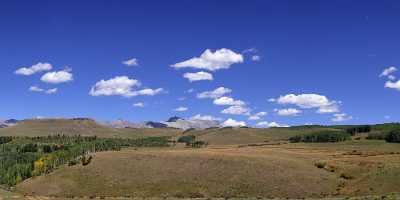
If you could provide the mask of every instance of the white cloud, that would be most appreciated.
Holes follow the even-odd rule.
[[[66,71],[48,72],[41,77],[41,81],[48,83],[55,84],[56,84],[73,81],[73,74],[68,71],[70,70],[68,67],[67,71]]]
[[[301,108],[307,109],[314,108],[318,108],[318,113],[326,113],[339,112],[339,109],[338,102],[329,100],[326,96],[321,95],[317,94],[302,94],[298,95],[292,94],[288,94],[284,96],[280,96],[276,101],[280,104],[291,104],[299,106]]]
[[[260,120],[262,116],[268,115],[267,114],[267,112],[259,112],[255,114],[250,116],[248,119],[249,120]]]
[[[30,91],[35,92],[44,92],[44,89],[40,88],[36,86],[31,86],[29,89]]]
[[[126,76],[115,76],[117,77],[107,80],[102,80],[96,83],[91,89],[89,94],[92,96],[119,96],[130,97],[135,95],[134,91],[132,90],[134,86],[140,86],[140,82],[138,80],[134,79],[130,79]]]
[[[138,60],[139,59],[134,58],[130,58],[132,59],[129,59],[125,61],[121,62],[125,65],[128,66],[138,66],[139,65]]]
[[[257,127],[263,127],[267,128],[274,127],[288,127],[290,126],[286,124],[282,124],[275,122],[271,122],[263,121],[256,124]]]
[[[155,89],[147,88],[148,89],[143,89],[138,91],[134,91],[132,94],[132,96],[141,96],[139,95],[153,96],[164,92],[164,89],[163,88],[159,88]]]
[[[393,73],[397,71],[397,68],[393,66],[389,67],[385,69],[384,70],[380,75],[380,77],[387,76],[388,76]]]
[[[226,127],[241,127],[246,126],[246,123],[243,121],[237,121],[233,119],[230,118],[221,124],[223,125],[221,126]]]
[[[385,85],[386,88],[395,89],[400,91],[400,80],[396,82],[388,81],[386,82]]]
[[[251,58],[252,61],[256,62],[261,60],[261,57],[257,55],[253,55]]]
[[[210,71],[214,71],[222,69],[229,69],[232,64],[241,63],[245,60],[244,59],[242,55],[234,52],[229,49],[224,48],[217,50],[214,52],[208,49],[203,52],[200,57],[195,57],[185,61],[172,65],[172,67],[176,68],[177,69],[189,67],[194,68],[201,69],[205,69]]]
[[[53,94],[57,92],[59,90],[56,88],[46,90],[41,88],[37,86],[31,86],[29,89],[29,91],[34,92],[39,92],[47,94]]]
[[[184,92],[187,93],[191,93],[195,91],[193,90],[195,89],[191,88],[186,91]]]
[[[200,72],[192,73],[186,73],[182,76],[187,79],[191,82],[204,80],[208,80],[212,81],[213,79],[213,75],[207,72],[201,71]]]
[[[225,97],[225,96],[223,97],[219,97],[221,98],[214,99],[213,103],[216,105],[227,105],[234,106],[232,105],[241,106],[242,106],[246,104],[242,101],[240,100],[234,100],[234,99],[230,97]]]
[[[191,120],[198,120],[213,121],[218,121],[222,119],[220,118],[214,117],[210,115],[204,115],[198,114],[196,115],[192,117],[191,116]]]
[[[316,94],[305,94],[297,95],[293,94],[289,94],[284,96],[280,96],[277,101],[280,104],[293,104],[298,106],[302,108],[313,108],[331,105],[332,103],[324,96]]]
[[[133,106],[136,107],[144,107],[144,103],[142,102],[136,102],[138,103],[134,103]]]
[[[317,112],[318,113],[324,114],[325,113],[335,113],[339,112],[339,106],[337,104],[333,104],[328,106],[323,106],[318,109]]]
[[[40,62],[28,68],[26,67],[24,67],[17,69],[14,73],[18,75],[23,75],[27,76],[32,75],[36,73],[44,71],[48,71],[52,69],[52,65],[49,63],[42,63]]]
[[[332,121],[337,122],[347,121],[352,119],[352,116],[349,116],[345,113],[339,113],[341,114],[337,113],[339,114],[334,114],[334,118],[331,119]]]
[[[280,116],[298,116],[301,112],[302,114],[302,111],[294,108],[288,108],[286,109],[275,109],[275,112]]]
[[[228,88],[223,87],[219,87],[212,91],[207,91],[197,94],[197,97],[201,99],[204,98],[211,98],[213,99],[218,98],[224,96],[224,95],[232,92],[232,90]]]
[[[221,111],[221,113],[225,114],[238,115],[249,115],[250,113],[250,109],[244,106],[231,106]]]
[[[58,89],[56,88],[52,88],[54,89],[49,89],[45,92],[48,94],[52,94],[57,93]]]
[[[184,112],[188,110],[188,108],[186,107],[179,107],[175,109],[174,110],[174,111],[179,112]]]

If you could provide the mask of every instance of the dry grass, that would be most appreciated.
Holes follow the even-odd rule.
[[[197,150],[189,149],[142,149],[137,151],[129,150],[118,152],[105,152],[97,154],[92,164],[86,167],[81,166],[71,167],[66,167],[52,174],[32,179],[19,185],[18,190],[31,195],[58,196],[123,196],[146,197],[274,197],[286,198],[321,197],[334,193],[339,182],[334,174],[317,168],[312,164],[315,158],[293,154],[290,150],[262,148],[237,148],[215,149],[210,148]]]
[[[92,164],[85,166],[65,167],[51,174],[35,178],[24,182],[17,187],[18,191],[31,195],[67,197],[72,196],[89,197],[87,196],[110,197],[122,196],[135,197],[243,197],[306,198],[340,197],[388,194],[394,192],[400,192],[400,154],[360,155],[346,155],[347,150],[346,145],[350,149],[355,148],[351,144],[341,143],[336,146],[330,145],[324,148],[323,145],[291,144],[242,148],[223,146],[200,149],[182,149],[177,148],[126,150],[119,152],[103,152],[97,154]],[[378,144],[384,149],[394,149],[395,146]],[[367,151],[363,145],[359,145],[358,151]],[[372,144],[368,144],[372,151],[376,151]],[[318,167],[315,163],[324,163],[323,167]],[[400,144],[396,149],[400,152]]]

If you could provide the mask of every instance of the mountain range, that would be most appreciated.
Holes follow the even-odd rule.
[[[121,119],[115,120],[114,121],[100,122],[100,124],[105,125],[112,128],[174,128],[186,130],[189,129],[200,129],[198,130],[214,127],[219,127],[221,126],[221,122],[216,120],[209,120],[189,119],[185,119],[175,116],[174,116],[165,121],[157,122],[153,121],[149,121],[138,123],[136,123]]]

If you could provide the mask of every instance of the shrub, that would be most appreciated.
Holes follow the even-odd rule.
[[[366,126],[357,126],[345,129],[346,132],[353,136],[358,133],[364,133],[369,132],[371,131],[371,127],[368,125],[364,125]]]
[[[395,130],[390,132],[389,131],[389,135],[388,133],[385,138],[386,142],[393,143],[400,143],[400,130]]]
[[[193,142],[194,140],[195,142],[195,136],[191,135],[186,135],[188,136],[183,136],[179,138],[177,142],[180,143],[184,143],[189,144]]]
[[[9,136],[1,136],[0,139],[0,144],[4,144],[9,142],[12,141],[13,138]]]
[[[194,141],[196,142],[186,143],[186,147],[187,146],[194,148],[200,148],[204,147],[208,145],[208,143],[204,141]]]
[[[92,156],[88,156],[88,157],[85,155],[84,154],[81,158],[81,162],[83,166],[85,166],[89,164],[90,164],[90,163],[93,158]]]
[[[385,139],[387,135],[387,133],[381,132],[375,132],[373,133],[369,133],[367,137],[366,138],[366,139],[371,140],[385,140]]]
[[[321,161],[319,161],[313,164],[318,168],[325,168],[327,164],[328,163]]]
[[[344,141],[350,139],[350,134],[344,132],[336,131],[320,131],[322,132],[317,132],[303,135],[299,135],[289,138],[289,141],[293,143],[300,142],[311,143],[315,143],[334,142],[339,142]]]
[[[295,143],[302,142],[302,140],[303,136],[301,135],[295,135],[297,136],[290,137],[289,140],[290,142]]]

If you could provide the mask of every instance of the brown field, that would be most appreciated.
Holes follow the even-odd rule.
[[[339,144],[337,149],[334,145],[294,145],[290,144],[278,145],[269,145],[257,147],[227,147],[221,146],[217,148],[189,149],[179,148],[126,150],[119,152],[107,152],[97,153],[93,162],[87,166],[64,167],[50,174],[28,180],[17,186],[17,191],[27,195],[33,195],[59,197],[88,197],[92,196],[101,197],[176,197],[185,198],[218,197],[223,198],[236,197],[240,198],[253,197],[288,198],[318,198],[375,195],[384,195],[400,192],[400,145],[390,145],[377,142],[370,142],[368,150],[354,147],[359,145],[347,143]]]

